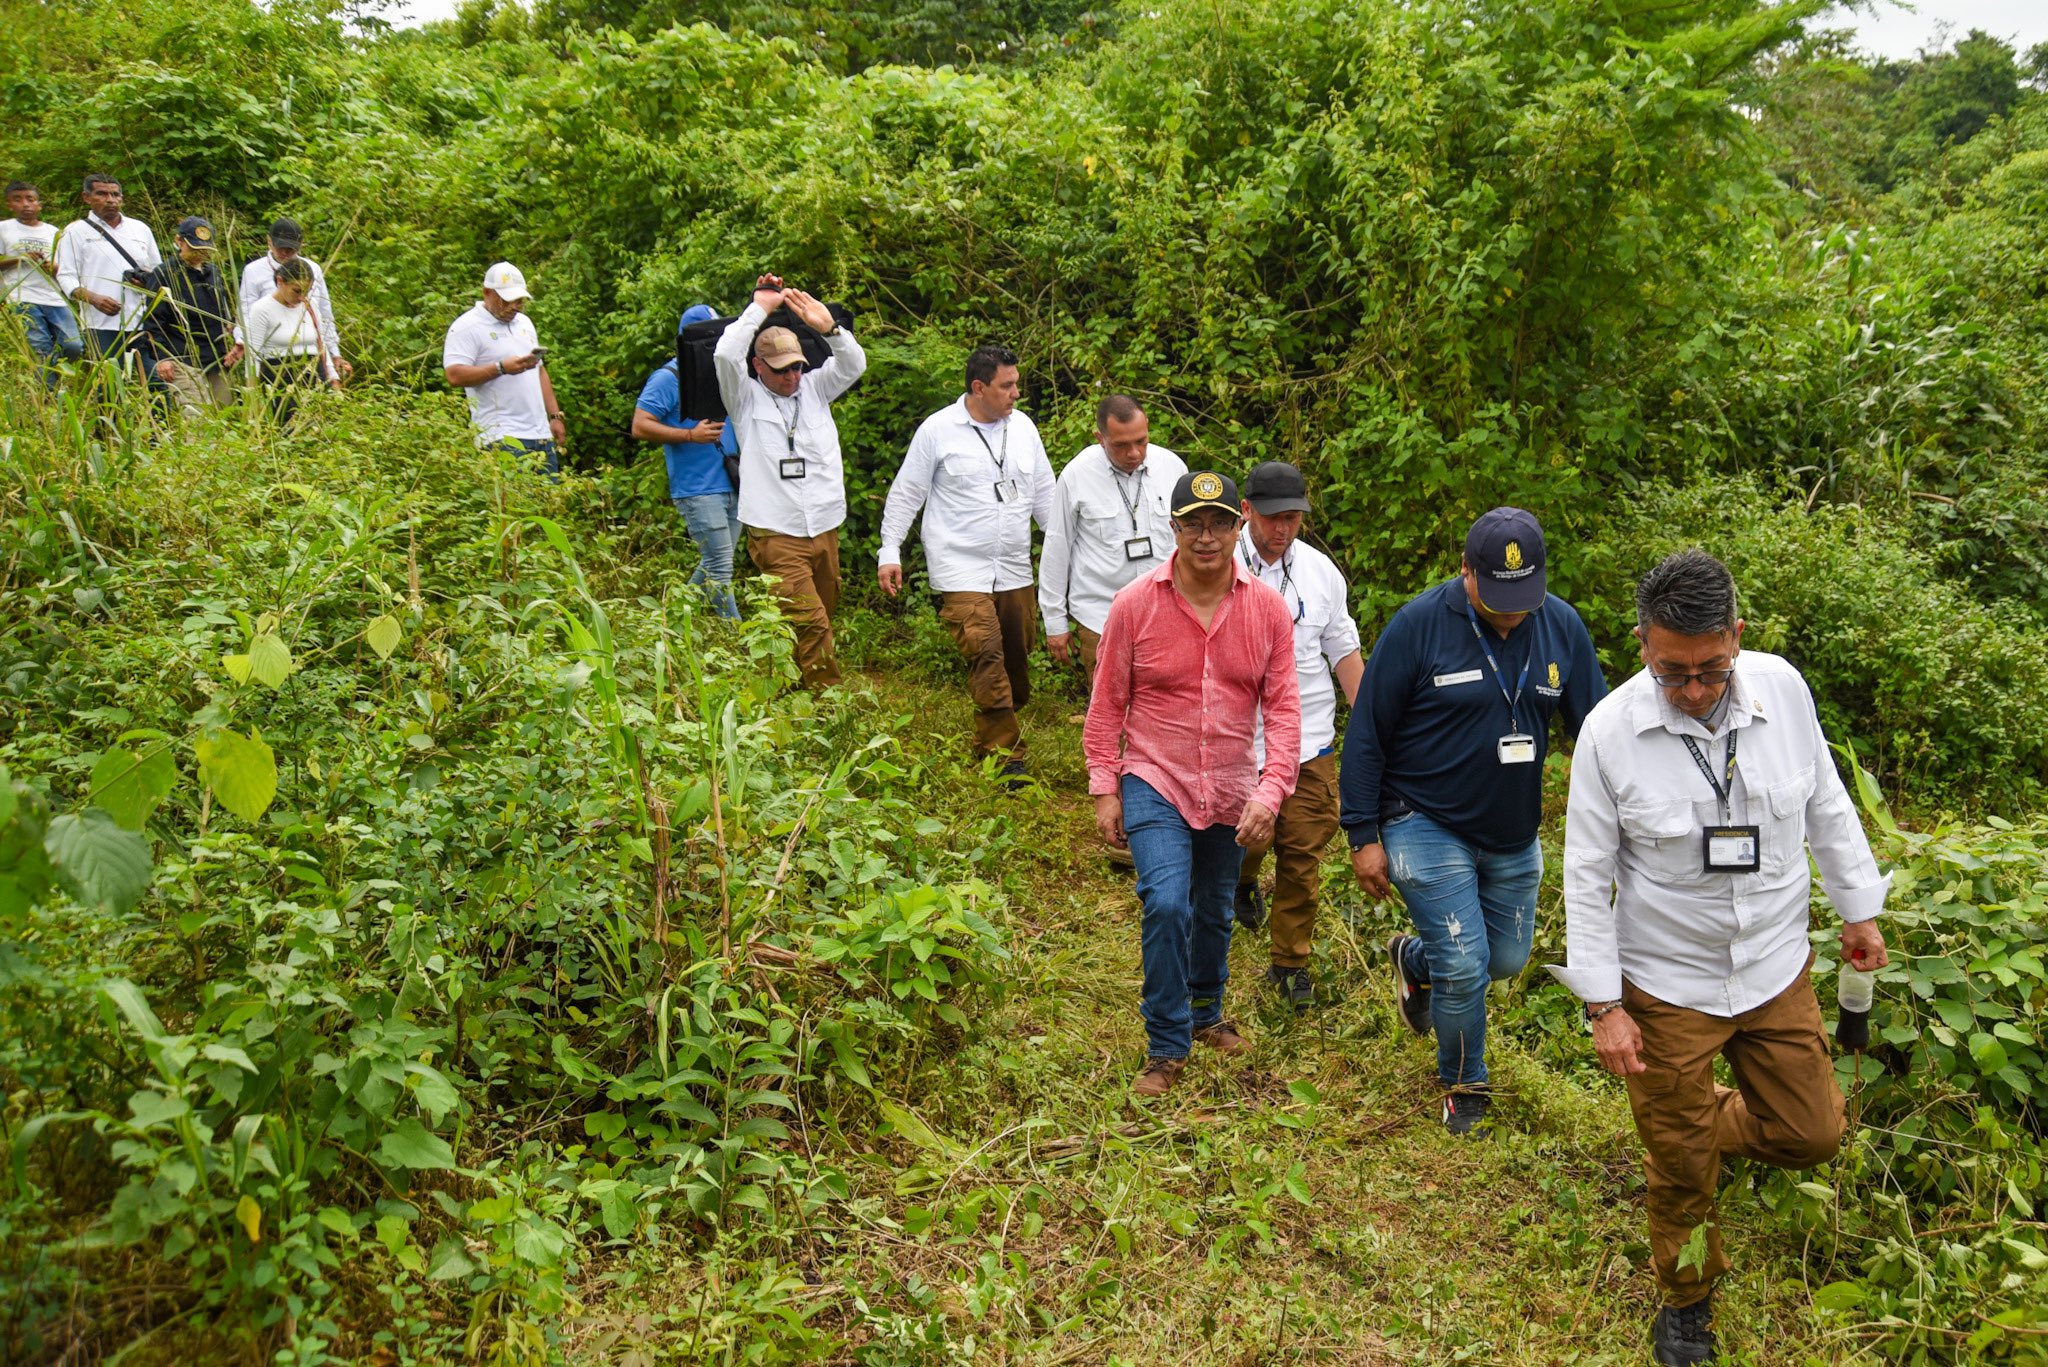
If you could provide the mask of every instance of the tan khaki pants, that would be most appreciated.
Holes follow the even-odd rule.
[[[969,691],[977,710],[972,744],[976,758],[994,755],[1020,759],[1025,749],[1015,710],[1027,704],[1030,696],[1028,659],[1037,619],[1036,588],[1028,587],[991,593],[951,592],[941,594],[940,614],[968,667]]]
[[[164,382],[180,406],[203,410],[227,405],[231,401],[232,391],[228,376],[222,371],[210,372],[174,358],[166,358],[173,368],[173,375]]]
[[[1337,756],[1333,753],[1317,756],[1299,766],[1296,790],[1283,803],[1276,817],[1274,838],[1269,845],[1245,849],[1239,876],[1240,887],[1249,887],[1256,882],[1268,849],[1273,851],[1276,870],[1275,886],[1268,917],[1273,965],[1285,968],[1306,967],[1309,958],[1319,892],[1322,854],[1339,827],[1340,804],[1337,782]]]
[[[842,677],[835,653],[831,614],[836,607],[840,589],[839,537],[837,529],[812,537],[799,537],[748,529],[748,551],[757,570],[778,580],[774,591],[796,632],[796,659],[806,688],[818,689],[841,683]]]
[[[1074,622],[1071,627],[1084,673],[1091,687],[1098,656],[1101,634]]]
[[[1714,1195],[1723,1155],[1738,1155],[1773,1166],[1796,1169],[1815,1166],[1836,1154],[1844,1129],[1843,1099],[1837,1086],[1815,991],[1805,969],[1774,999],[1734,1018],[1724,1018],[1666,1004],[1624,981],[1623,1005],[1642,1033],[1641,1057],[1648,1070],[1626,1078],[1631,1109],[1644,1147],[1652,1257],[1666,1303],[1681,1307],[1706,1297],[1715,1279],[1729,1268],[1717,1222],[1707,1230],[1705,1268],[1678,1269],[1679,1255],[1695,1226],[1715,1219]],[[1731,1090],[1715,1084],[1714,1055],[1725,1055],[1738,1088]]]

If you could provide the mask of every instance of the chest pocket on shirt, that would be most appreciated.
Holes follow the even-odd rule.
[[[983,494],[983,501],[993,501],[994,464],[985,454],[977,450],[973,452],[956,452],[948,454],[939,460],[934,470],[934,482],[944,484],[949,487]]]
[[[1769,788],[1766,803],[1751,807],[1759,814],[1754,818],[1763,828],[1762,866],[1765,870],[1782,871],[1796,860],[1804,861],[1804,811],[1817,783],[1814,767],[1809,765],[1793,775]]]
[[[1657,882],[1669,884],[1696,884],[1704,878],[1701,842],[1701,820],[1693,802],[1684,799],[1625,805],[1618,809],[1618,822],[1629,840],[1633,852],[1641,866]]]

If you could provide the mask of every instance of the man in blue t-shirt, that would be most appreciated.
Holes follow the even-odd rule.
[[[634,439],[663,443],[670,495],[700,553],[700,563],[688,582],[706,587],[718,615],[737,620],[739,613],[731,590],[735,550],[740,534],[736,491],[727,473],[726,457],[739,454],[734,432],[728,423],[683,418],[677,363],[672,359],[651,373],[639,396],[630,429]],[[677,329],[717,316],[708,305],[698,304],[684,311]]]
[[[1374,645],[1347,725],[1340,764],[1341,819],[1361,886],[1377,899],[1398,888],[1417,933],[1393,936],[1389,949],[1401,1015],[1417,1034],[1437,1034],[1444,1125],[1454,1134],[1480,1134],[1490,1101],[1484,1051],[1486,986],[1521,971],[1530,955],[1542,861],[1538,831],[1550,720],[1557,718],[1572,738],[1607,688],[1589,633],[1571,605],[1547,592],[1545,542],[1536,517],[1519,508],[1496,508],[1479,518],[1468,533],[1460,575],[1417,596],[1398,612]]]

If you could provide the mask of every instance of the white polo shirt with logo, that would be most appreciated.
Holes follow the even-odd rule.
[[[512,438],[524,440],[548,440],[552,438],[538,367],[521,373],[496,376],[466,389],[480,446]],[[530,355],[537,345],[537,330],[522,311],[507,322],[499,321],[480,301],[451,324],[444,344],[443,365],[489,365]]]

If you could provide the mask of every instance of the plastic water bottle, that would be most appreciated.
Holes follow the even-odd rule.
[[[1837,1033],[1838,1044],[1845,1050],[1860,1053],[1869,1046],[1869,1013],[1873,1002],[1875,972],[1859,970],[1845,961],[1838,971],[1838,995],[1839,1017]]]

